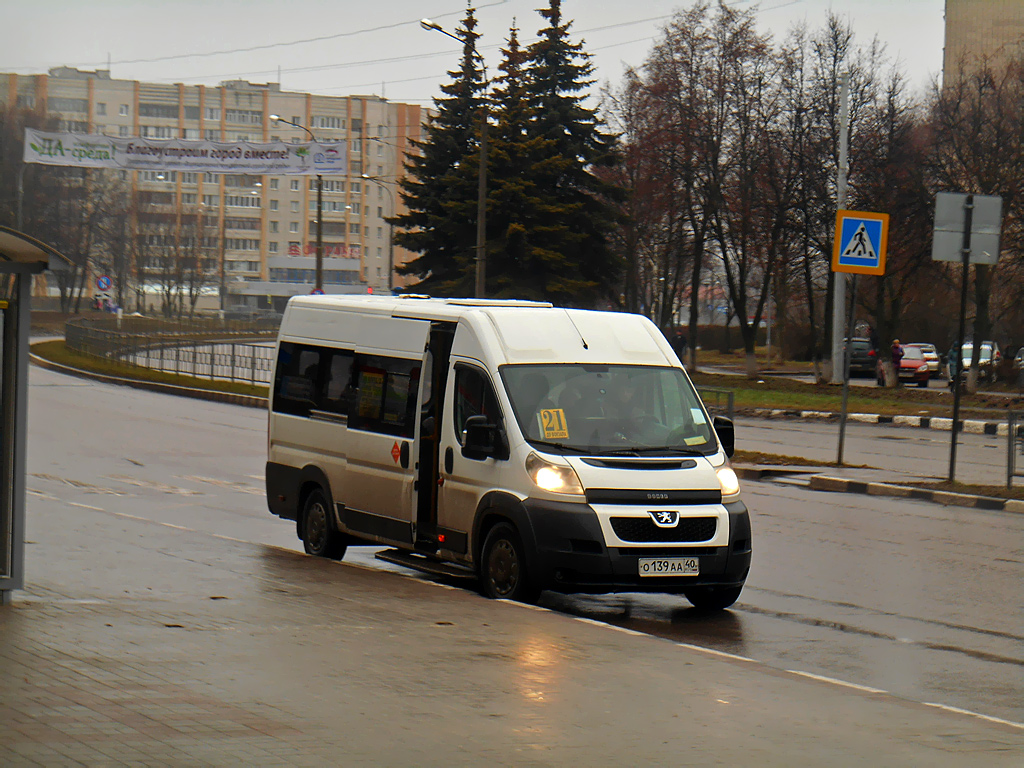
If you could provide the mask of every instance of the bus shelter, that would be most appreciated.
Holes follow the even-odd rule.
[[[32,276],[47,270],[65,270],[71,265],[71,261],[46,244],[13,229],[0,225],[0,605],[9,604],[13,591],[24,587],[25,483],[30,306]]]

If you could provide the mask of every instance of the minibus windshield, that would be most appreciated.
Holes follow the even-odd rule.
[[[500,372],[518,423],[526,440],[557,452],[602,454],[606,452],[627,453],[632,449],[645,456],[659,451],[710,454],[718,450],[712,427],[694,389],[681,369],[669,367],[567,364],[503,365]]]

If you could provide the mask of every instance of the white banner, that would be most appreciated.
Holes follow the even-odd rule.
[[[219,142],[177,139],[117,138],[100,135],[44,132],[25,128],[24,162],[60,166],[128,170],[183,171],[280,175],[347,175],[346,143],[284,143]]]

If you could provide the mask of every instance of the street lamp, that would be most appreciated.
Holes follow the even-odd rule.
[[[389,220],[389,238],[388,267],[387,286],[389,293],[393,290],[393,223]],[[389,198],[390,208],[390,218],[395,217],[395,207],[393,194],[383,181],[375,177],[370,176],[366,174],[361,174],[363,179],[377,184],[382,190],[386,192]]]
[[[475,273],[475,297],[485,298],[486,250],[485,232],[486,226],[486,188],[488,115],[486,101],[481,99],[481,133],[479,157],[476,248]],[[437,31],[465,45],[467,41],[449,32],[432,20],[425,18],[420,21],[421,28]],[[472,53],[482,64],[485,85],[487,80],[485,62],[477,50],[474,40],[471,44]]]
[[[316,238],[315,292],[323,293],[323,252],[322,229],[322,175],[318,173],[316,177],[317,181],[317,214],[316,221],[317,227]],[[312,142],[316,142],[315,136],[310,129],[302,125],[285,119],[275,114],[271,114],[270,119],[278,122],[282,122],[304,130],[309,136]]]

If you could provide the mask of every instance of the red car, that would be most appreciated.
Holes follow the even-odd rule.
[[[908,345],[904,348],[904,355],[901,360],[898,372],[899,383],[915,383],[920,387],[927,388],[930,376],[928,363],[925,359],[920,348]],[[883,362],[880,358],[877,365],[876,376],[878,386],[884,386]]]

